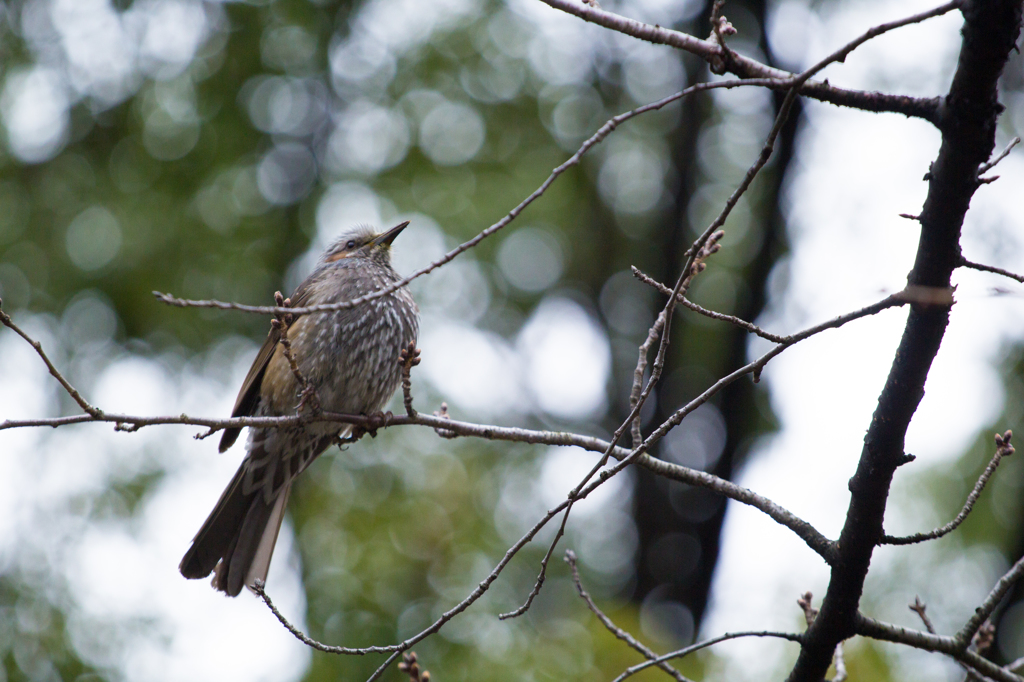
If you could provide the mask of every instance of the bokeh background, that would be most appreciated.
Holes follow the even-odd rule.
[[[264,304],[301,281],[326,243],[348,224],[413,222],[395,245],[395,267],[409,274],[502,217],[607,118],[711,77],[699,60],[591,26],[532,0],[202,2],[193,0],[20,0],[0,5],[0,292],[4,309],[36,337],[77,387],[103,409],[133,413],[225,416],[269,322],[243,313],[165,307],[150,292]],[[780,101],[762,90],[705,93],[631,121],[595,149],[508,228],[411,287],[422,309],[422,364],[413,374],[417,408],[430,412],[446,401],[457,418],[606,435],[623,419],[637,349],[663,300],[631,276],[630,265],[671,281],[691,240],[710,222],[757,153]],[[150,427],[128,435],[103,424],[0,432],[0,680],[329,680],[366,678],[381,659],[316,655],[293,639],[251,594],[230,600],[177,574],[177,561],[243,455],[241,445],[222,455],[192,427]],[[278,547],[267,590],[292,620],[329,645],[388,644],[417,632],[472,590],[520,535],[570,490],[596,459],[580,450],[440,439],[430,429],[394,428],[322,457],[300,481]],[[927,123],[804,102],[783,131],[776,155],[727,222],[724,246],[691,292],[696,301],[786,333],[864,305],[903,287],[919,226],[897,215],[919,211],[939,136]],[[819,558],[763,516],[694,489],[630,471],[575,508],[563,545],[578,552],[585,586],[617,621],[659,650],[734,629],[802,629],[797,595],[824,592],[828,574]],[[834,538],[842,525],[849,476],[907,313],[891,310],[804,343],[771,362],[760,384],[739,381],[685,420],[663,443],[658,456],[740,481],[788,507]],[[957,307],[907,444],[918,460],[898,471],[887,524],[891,534],[929,529],[954,515],[993,450],[991,431],[1021,427],[1024,287],[977,272],[957,272]],[[639,659],[587,613],[558,560],[531,612],[512,622],[495,617],[521,604],[534,580],[550,529],[516,559],[480,602],[415,649],[435,679],[607,679]],[[1024,551],[1023,466],[1011,457],[961,531],[929,546],[878,550],[863,603],[871,615],[919,627],[904,606],[920,594],[941,632],[963,621],[1002,571]],[[881,0],[730,0],[724,12],[738,29],[733,48],[781,68],[802,69],[872,25],[929,7]],[[927,96],[944,93],[956,64],[960,21],[956,12],[874,41],[825,73],[837,85]],[[677,313],[666,374],[643,417],[651,425],[764,347],[727,325]],[[966,257],[1021,271],[1024,264],[1019,194],[1024,168],[1016,151],[974,198],[962,239]],[[77,410],[24,342],[4,330],[0,335],[0,419],[72,414]],[[679,664],[694,679],[764,679],[782,674],[797,650],[776,642],[736,642]],[[857,640],[848,647],[848,666],[859,679],[959,679],[960,670],[939,658]],[[704,36],[710,8],[700,0],[609,0],[604,8]],[[1024,87],[1020,57],[1015,55],[1003,80],[999,146],[1024,130]],[[1024,655],[1024,603],[1016,593],[1002,612],[995,659]]]

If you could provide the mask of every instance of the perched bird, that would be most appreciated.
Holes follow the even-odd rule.
[[[389,400],[401,381],[401,350],[415,341],[418,333],[418,308],[405,287],[348,309],[300,316],[286,327],[275,323],[245,378],[231,416],[267,416],[295,414],[304,390],[293,370],[280,342],[283,328],[300,375],[314,392],[322,411],[353,414],[377,414]],[[293,480],[339,437],[350,434],[352,426],[327,421],[275,428],[251,428],[246,457],[182,559],[179,570],[188,579],[204,578],[214,571],[213,587],[235,597],[244,585],[252,586],[256,578],[265,581]],[[343,302],[377,291],[400,280],[390,261],[391,243],[409,223],[405,222],[380,234],[363,225],[345,232],[325,251],[311,275],[299,285],[290,300],[293,307]],[[219,448],[222,453],[236,441],[241,428],[225,429]]]

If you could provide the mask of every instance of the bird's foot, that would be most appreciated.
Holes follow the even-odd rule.
[[[296,410],[297,412],[306,416],[315,416],[320,414],[322,410],[318,394],[313,386],[307,383],[300,393],[299,400]]]
[[[366,433],[375,438],[378,429],[388,427],[392,422],[394,415],[390,410],[386,412],[378,412],[373,414],[367,415],[367,422],[364,426],[356,427],[361,429]]]

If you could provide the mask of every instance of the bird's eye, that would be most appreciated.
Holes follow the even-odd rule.
[[[348,249],[353,249],[357,246],[355,240],[349,240],[346,245],[347,250]]]

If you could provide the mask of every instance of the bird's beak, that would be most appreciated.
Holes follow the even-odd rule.
[[[374,246],[385,245],[390,246],[394,240],[411,222],[406,221],[380,234],[374,238],[372,242]]]

